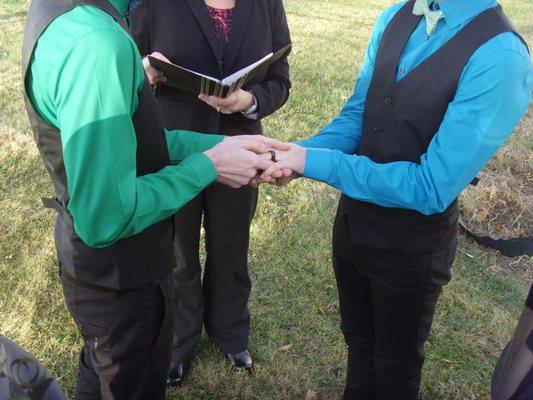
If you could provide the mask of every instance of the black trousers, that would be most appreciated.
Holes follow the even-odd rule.
[[[531,285],[524,309],[521,314],[513,336],[503,351],[498,361],[492,378],[491,387],[491,398],[494,400],[528,400],[533,399],[533,292],[533,285]]]
[[[173,310],[172,281],[170,275],[162,281],[134,291],[114,292],[105,292],[88,289],[70,281],[63,276],[62,283],[67,306],[83,337],[84,345],[81,351],[78,366],[78,378],[75,397],[79,400],[119,400],[151,400],[164,399],[166,379],[169,367],[172,342]]]
[[[341,318],[341,328],[348,346],[348,369],[344,400],[416,400],[419,392],[422,365],[424,360],[424,344],[429,334],[436,305],[442,288],[451,278],[450,270],[455,256],[456,242],[444,251],[420,254],[407,254],[353,244],[348,225],[348,215],[336,217],[333,235],[333,262],[338,288]]]
[[[174,271],[174,288],[176,320],[174,331],[173,362],[185,362],[192,354],[205,326],[208,336],[226,353],[234,353],[242,351],[248,347],[249,321],[248,303],[251,287],[251,283],[248,273],[248,255],[250,226],[256,209],[259,190],[249,187],[233,189],[221,184],[214,183],[178,212],[175,217],[176,230],[175,239],[175,250],[177,267]],[[202,215],[204,222],[207,257],[202,281],[199,252]]]

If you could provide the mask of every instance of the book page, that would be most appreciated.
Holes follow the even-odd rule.
[[[217,79],[201,73],[197,72],[175,64],[173,63],[167,62],[151,56],[148,56],[149,61],[151,66],[163,71],[164,72],[163,66],[170,66],[197,76],[219,83],[221,83],[221,81]]]
[[[249,66],[242,69],[223,79],[222,82],[225,86],[230,86],[244,76],[249,72],[255,68],[255,67],[264,62],[273,56],[273,53],[270,53],[258,61]]]

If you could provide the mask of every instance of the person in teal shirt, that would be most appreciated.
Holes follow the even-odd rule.
[[[455,256],[458,210],[456,199],[511,134],[530,102],[532,79],[530,55],[525,43],[514,30],[495,0],[412,0],[394,5],[382,13],[376,23],[354,91],[337,118],[312,137],[293,144],[290,152],[276,154],[278,161],[262,177],[278,177],[283,185],[299,175],[331,185],[343,192],[333,231],[333,261],[339,292],[342,328],[348,347],[348,369],[344,400],[415,400],[418,395],[426,340],[441,289],[451,278],[450,269]]]
[[[162,127],[153,92],[144,75],[141,58],[124,19],[138,1],[115,0],[33,0],[27,16],[23,49],[23,71],[26,107],[41,156],[54,184],[56,199],[45,203],[59,210],[55,228],[55,240],[66,304],[85,342],[80,353],[75,398],[80,399],[163,399],[171,352],[173,325],[173,289],[171,273],[176,264],[173,254],[171,216],[215,180],[233,187],[246,186],[259,169],[268,168],[273,162],[259,155],[274,148],[287,149],[287,145],[259,136],[241,136],[234,138],[183,131],[165,131]]]

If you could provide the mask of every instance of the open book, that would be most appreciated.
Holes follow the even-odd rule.
[[[244,68],[221,80],[217,79],[153,57],[148,56],[149,61],[151,66],[163,72],[167,80],[164,84],[170,86],[197,94],[205,94],[212,95],[223,98],[227,97],[245,85],[260,71],[262,71],[287,54],[293,44],[289,44],[274,53],[271,53],[254,63]]]

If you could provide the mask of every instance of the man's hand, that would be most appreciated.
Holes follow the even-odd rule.
[[[274,162],[259,155],[267,153],[272,149],[279,151],[288,151],[289,146],[281,142],[258,135],[250,135],[248,136],[242,136],[228,137],[222,142],[213,148],[204,153],[210,158],[214,165],[218,175],[217,182],[222,183],[234,188],[238,188],[245,185],[248,185],[253,178],[258,175],[258,171],[267,170]]]
[[[301,175],[305,169],[306,155],[306,148],[294,144],[289,144],[289,151],[276,151],[276,162],[272,164],[269,168],[262,173],[257,180],[261,183],[268,182],[276,182],[277,185],[282,186],[287,184],[299,175]]]
[[[162,72],[155,68],[151,66],[149,62],[148,57],[144,57],[142,61],[144,69],[148,78],[150,84],[165,83],[167,79]],[[149,56],[168,62],[170,62],[164,55],[158,52],[154,52]]]
[[[200,94],[198,98],[206,103],[218,111],[225,114],[231,114],[244,111],[251,107],[254,101],[253,96],[251,93],[242,89],[239,89],[226,98],[221,98],[214,96],[204,95],[206,94]]]

